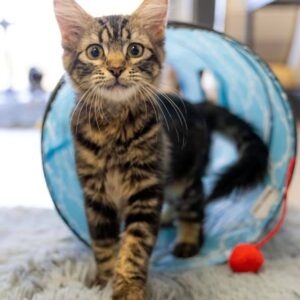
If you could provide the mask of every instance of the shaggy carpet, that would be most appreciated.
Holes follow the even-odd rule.
[[[50,210],[17,208],[13,209],[1,209],[0,210],[0,300],[106,300],[111,298],[111,287],[100,290],[92,285],[95,274],[95,267],[90,250],[83,245],[73,236],[54,211]],[[149,283],[149,299],[165,300],[187,300],[191,299],[202,300],[287,300],[300,299],[300,210],[296,206],[290,208],[287,220],[280,234],[264,249],[267,259],[264,269],[258,275],[250,274],[233,274],[226,265],[217,266],[190,271],[179,274],[165,273],[151,273]]]

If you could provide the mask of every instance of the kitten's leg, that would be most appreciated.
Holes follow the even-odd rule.
[[[86,212],[92,243],[92,249],[96,260],[98,277],[97,283],[104,287],[107,284],[108,280],[112,277],[115,264],[115,261],[118,244],[119,232],[119,224],[117,212],[115,208],[110,203],[106,202],[100,197],[96,200],[87,196],[85,198],[86,208]]]
[[[97,156],[100,146],[87,138],[81,130],[77,131],[77,127],[73,124],[73,131],[76,148],[75,157],[77,174],[83,190],[85,201],[85,209],[91,240],[91,244],[97,266],[97,283],[104,287],[108,281],[112,277],[118,244],[120,228],[119,217],[116,206],[108,200],[105,191],[103,174],[105,165],[105,159]]]
[[[113,283],[113,299],[132,300],[146,300],[146,287],[149,259],[156,240],[159,227],[162,196],[162,187],[156,184],[151,186],[145,187],[140,191],[130,197],[125,213],[125,230],[122,237],[118,258],[115,271],[115,275]]]
[[[118,244],[119,230],[119,224],[117,212],[113,207],[101,200],[96,201],[86,197],[86,211],[90,233],[92,241],[92,247],[96,261],[98,276],[98,284],[105,286],[110,278],[113,276],[113,273]]]
[[[199,250],[203,243],[203,230],[204,208],[204,199],[202,182],[198,180],[195,182],[186,189],[180,201],[178,209],[179,224],[178,225],[176,243],[173,252],[175,256],[184,258],[193,256],[197,254]]]

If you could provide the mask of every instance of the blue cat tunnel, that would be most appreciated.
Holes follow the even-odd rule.
[[[203,70],[210,70],[218,84],[218,100],[220,105],[224,106],[250,123],[269,147],[271,157],[268,175],[265,181],[253,189],[243,193],[234,192],[229,196],[207,206],[205,226],[205,243],[198,256],[188,259],[179,259],[172,256],[171,251],[176,232],[174,228],[162,228],[152,259],[152,268],[159,270],[181,270],[225,262],[232,249],[236,244],[244,242],[255,242],[266,233],[267,225],[278,216],[283,199],[286,176],[290,160],[296,156],[296,132],[294,120],[286,95],[276,78],[264,62],[243,45],[224,35],[190,25],[174,23],[169,26],[166,39],[167,61],[175,69],[184,96],[192,102],[201,100],[204,94],[199,83],[199,73]],[[70,127],[71,112],[75,104],[75,94],[67,80],[61,80],[51,97],[45,117],[42,132],[42,155],[45,178],[54,203],[60,215],[73,232],[84,242],[89,245],[90,239],[84,209],[83,194],[75,171],[74,149]],[[219,172],[235,159],[235,148],[223,138],[215,136],[211,153],[211,163],[205,181],[208,189],[216,174],[216,170]]]

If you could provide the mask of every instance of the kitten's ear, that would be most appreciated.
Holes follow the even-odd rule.
[[[168,6],[169,0],[144,0],[138,9],[134,12],[133,16],[140,20],[145,28],[154,39],[160,41],[164,39],[168,13]]]
[[[56,18],[57,19],[62,36],[62,44],[64,49],[72,48],[76,46],[86,28],[87,24],[94,18],[87,13],[73,0],[54,0],[54,7]]]

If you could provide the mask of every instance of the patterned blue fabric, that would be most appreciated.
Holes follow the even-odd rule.
[[[162,229],[159,238],[152,260],[152,267],[159,270],[172,270],[194,268],[201,266],[225,262],[233,246],[241,242],[254,242],[263,234],[268,223],[275,218],[282,202],[285,178],[290,159],[295,155],[295,129],[292,114],[285,95],[280,85],[266,65],[245,47],[237,42],[217,33],[198,29],[178,28],[169,28],[167,35],[166,47],[167,51],[167,60],[177,71],[181,87],[186,98],[194,102],[203,99],[203,93],[199,84],[199,72],[204,69],[209,69],[217,78],[219,86],[219,103],[251,123],[270,148],[271,159],[268,177],[263,184],[243,194],[234,193],[227,198],[207,206],[207,216],[205,224],[206,241],[199,255],[193,258],[184,260],[174,258],[170,253],[175,236],[175,229]],[[75,170],[74,151],[70,128],[70,119],[72,110],[74,106],[75,97],[70,84],[66,81],[59,89],[45,118],[43,130],[42,149],[45,177],[54,202],[61,215],[77,235],[86,242],[90,242],[83,206],[83,200],[82,193]],[[208,189],[215,176],[214,170],[219,170],[234,160],[236,155],[234,147],[226,140],[216,136],[211,153],[213,163],[205,180]],[[259,198],[266,187],[270,187],[278,193],[276,198],[265,209],[263,217],[257,216],[254,209],[258,204]]]

